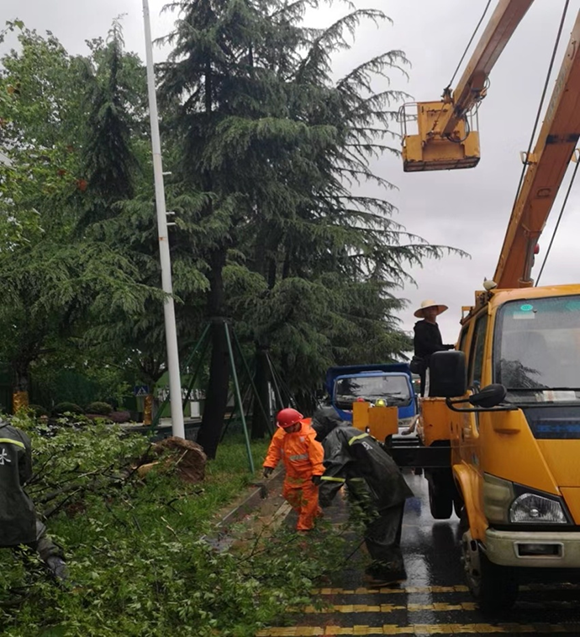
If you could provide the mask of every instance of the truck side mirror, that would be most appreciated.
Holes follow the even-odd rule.
[[[463,396],[467,390],[467,379],[465,355],[462,351],[451,350],[438,352],[431,355],[429,367],[429,396],[449,398]]]
[[[503,385],[499,384],[489,384],[480,391],[469,397],[469,403],[477,407],[486,408],[484,409],[492,408],[500,404],[505,398],[507,391]]]

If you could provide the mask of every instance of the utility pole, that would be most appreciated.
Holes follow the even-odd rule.
[[[172,293],[172,280],[167,218],[161,151],[156,90],[155,85],[154,67],[149,5],[148,0],[143,0],[143,12],[144,16],[147,74],[153,161],[160,256],[162,279],[162,289],[167,295],[164,302],[164,312],[169,380],[169,389],[173,437],[185,438],[181,391],[181,384],[174,303]]]

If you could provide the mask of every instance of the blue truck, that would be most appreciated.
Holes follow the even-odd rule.
[[[378,400],[383,400],[387,406],[396,406],[398,410],[399,432],[408,427],[414,422],[418,413],[417,396],[415,389],[416,382],[408,364],[404,363],[392,363],[388,364],[377,364],[342,366],[329,368],[326,374],[325,389],[333,406],[342,419],[352,421],[352,403],[361,398],[374,405]]]

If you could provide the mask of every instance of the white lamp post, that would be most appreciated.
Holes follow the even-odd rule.
[[[167,219],[160,140],[156,91],[155,84],[150,16],[148,0],[143,0],[148,90],[151,130],[153,163],[155,184],[155,189],[162,281],[162,289],[167,295],[164,304],[164,311],[166,338],[172,429],[173,436],[185,438],[182,403],[180,374],[174,303],[172,293],[172,281],[170,253],[167,226]]]

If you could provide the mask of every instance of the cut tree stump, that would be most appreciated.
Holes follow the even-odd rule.
[[[154,444],[151,450],[151,453],[158,456],[164,454],[168,454],[163,459],[140,465],[137,471],[140,477],[144,477],[153,467],[158,467],[164,470],[175,470],[180,479],[188,483],[197,483],[203,481],[205,477],[205,469],[207,461],[207,457],[201,446],[194,442],[176,437],[169,437]]]

